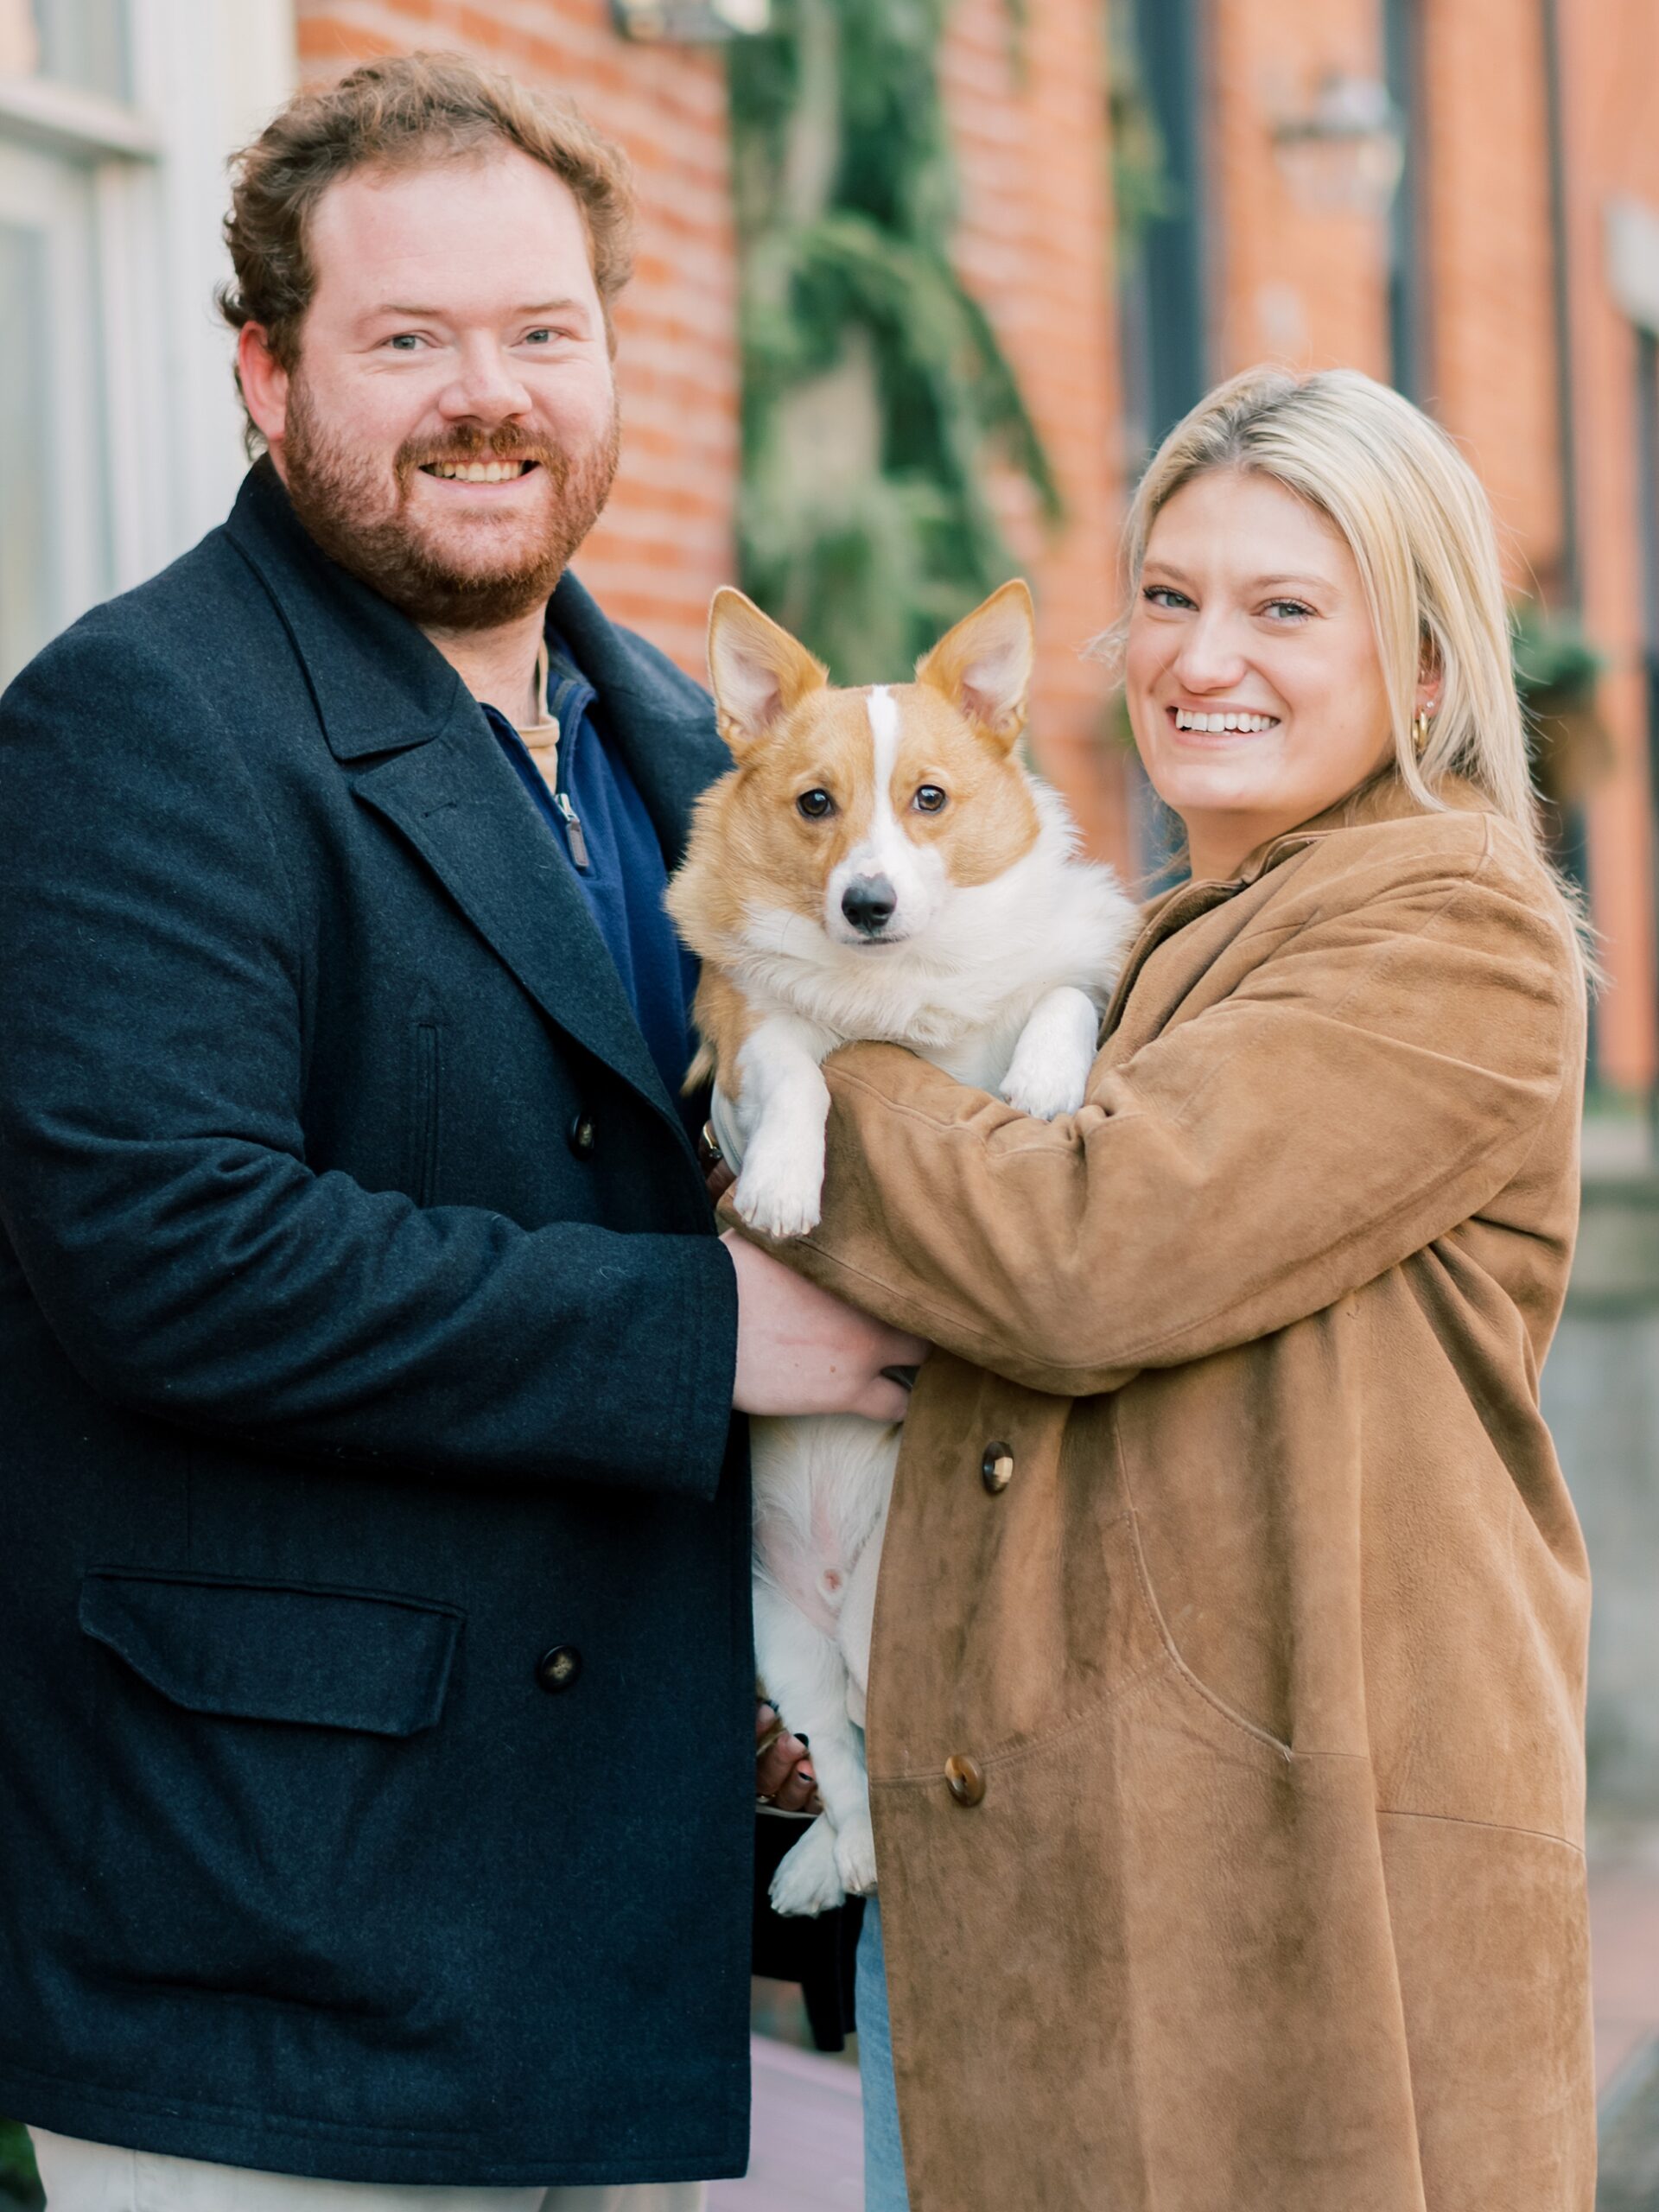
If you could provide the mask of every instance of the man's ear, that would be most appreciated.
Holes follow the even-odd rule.
[[[236,353],[237,377],[247,411],[276,459],[285,435],[289,378],[270,349],[266,329],[257,322],[248,322],[238,330]]]
[[[712,601],[709,634],[709,664],[720,733],[740,762],[774,733],[782,718],[807,694],[828,683],[828,670],[739,590],[722,586]]]
[[[1011,752],[1025,727],[1035,648],[1033,607],[1029,588],[1022,579],[1007,582],[957,624],[917,664],[916,680],[940,692],[1005,752]]]

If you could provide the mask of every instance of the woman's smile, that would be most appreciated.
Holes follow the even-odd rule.
[[[1178,703],[1165,708],[1177,734],[1188,736],[1212,738],[1217,736],[1262,734],[1278,727],[1281,717],[1258,709],[1230,705],[1197,708]]]

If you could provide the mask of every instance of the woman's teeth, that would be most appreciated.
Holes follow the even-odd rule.
[[[1257,734],[1276,726],[1277,718],[1261,715],[1233,713],[1199,714],[1177,708],[1174,711],[1176,728],[1198,733],[1219,733],[1226,731]]]
[[[446,479],[480,483],[497,483],[512,480],[527,471],[533,464],[520,461],[517,461],[456,463],[437,462],[423,465],[424,472]]]

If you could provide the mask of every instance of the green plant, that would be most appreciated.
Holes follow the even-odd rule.
[[[1510,616],[1516,682],[1523,706],[1534,715],[1561,715],[1591,705],[1604,663],[1602,656],[1586,638],[1576,616],[1551,610],[1535,599],[1518,598],[1511,602]]]
[[[1513,666],[1527,724],[1535,788],[1563,819],[1612,770],[1615,757],[1612,740],[1597,712],[1597,688],[1604,661],[1573,614],[1556,612],[1534,599],[1516,599],[1510,610]]]
[[[1108,94],[1116,261],[1120,272],[1137,264],[1148,226],[1181,213],[1182,196],[1170,173],[1165,139],[1146,89],[1133,19],[1132,0],[1108,0],[1105,31],[1109,57]]]
[[[19,2123],[0,2120],[0,2208],[38,2208],[43,2203],[31,2146],[26,2130]]]
[[[744,471],[738,524],[744,583],[753,594],[851,683],[890,677],[1014,567],[985,486],[988,464],[998,459],[1025,477],[1051,524],[1064,509],[1043,446],[989,321],[955,272],[949,250],[957,201],[936,67],[947,0],[778,0],[772,32],[730,48],[735,198],[741,262]]]

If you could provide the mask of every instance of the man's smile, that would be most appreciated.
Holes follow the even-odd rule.
[[[420,473],[442,480],[464,481],[469,484],[499,484],[519,480],[541,466],[535,460],[434,461],[420,464]]]

